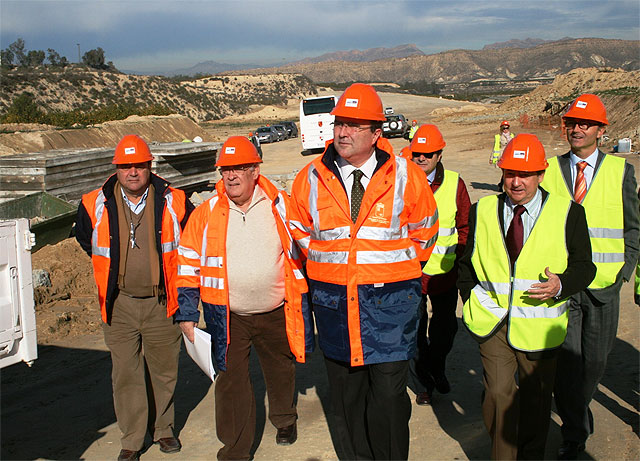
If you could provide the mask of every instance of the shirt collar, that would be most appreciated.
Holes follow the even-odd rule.
[[[357,168],[344,159],[338,155],[336,159],[336,164],[338,168],[341,172],[343,178],[347,178],[354,170],[358,169],[370,180],[375,170],[377,164],[377,160],[374,149],[371,155],[365,163],[358,168]]]
[[[572,152],[570,154],[571,166],[574,171],[578,162],[585,161],[591,168],[595,169],[596,164],[598,155],[598,149],[597,146],[593,153],[591,154],[585,159],[580,158]]]
[[[435,179],[437,171],[437,168],[433,168],[435,169],[428,175],[427,176],[428,181],[429,185],[431,185]]]
[[[535,211],[539,209],[542,197],[542,193],[539,187],[533,198],[527,203],[523,205],[526,211],[530,216],[534,216],[538,213]],[[505,203],[510,209],[512,213],[516,205],[512,203],[508,195],[506,195]]]
[[[135,205],[127,196],[123,188],[120,187],[123,199],[126,205],[133,211],[137,214],[137,210],[145,207],[146,200],[148,196],[149,188],[148,186],[142,196],[140,201]]]

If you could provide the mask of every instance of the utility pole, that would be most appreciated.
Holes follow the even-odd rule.
[[[78,51],[78,62],[80,65],[81,61],[80,46],[80,45],[81,44],[77,43]]]

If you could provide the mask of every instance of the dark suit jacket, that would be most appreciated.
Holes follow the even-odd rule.
[[[558,275],[562,284],[561,298],[566,298],[585,289],[595,276],[596,268],[592,261],[591,248],[585,212],[581,205],[572,202],[568,213],[565,234],[568,256],[567,268],[563,273]],[[472,289],[478,282],[475,272],[471,262],[471,258],[475,244],[475,233],[477,218],[477,202],[472,207],[469,216],[469,236],[465,250],[459,262],[458,286],[462,300],[466,303]],[[506,194],[502,193],[498,197],[498,213],[502,234],[494,238],[504,238],[504,227],[503,216]],[[549,195],[544,189],[540,188],[542,192],[543,205]]]
[[[634,169],[632,165],[626,162],[623,178],[622,193],[624,225],[625,262],[619,273],[614,284],[604,289],[587,291],[593,298],[602,303],[607,302],[619,292],[623,281],[629,281],[634,273],[638,260],[640,241],[640,224],[638,195]],[[558,163],[569,191],[573,191],[571,175],[570,151],[558,157]],[[598,150],[594,178],[606,154]]]

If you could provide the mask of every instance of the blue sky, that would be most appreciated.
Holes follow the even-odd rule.
[[[486,44],[514,39],[539,38],[551,40],[567,37],[592,37],[640,40],[640,2],[636,0],[512,0],[503,2],[478,0],[386,1],[353,1],[297,0],[246,1],[140,0],[135,1],[61,0],[0,0],[0,48],[5,48],[19,37],[24,38],[27,50],[53,48],[72,62],[78,62],[78,42],[82,53],[98,47],[104,48],[106,61],[113,61],[117,68],[143,72],[162,71],[188,67],[207,60],[236,64],[249,63],[264,64],[281,63],[334,51],[395,46],[412,42],[427,54],[454,49],[480,49]]]

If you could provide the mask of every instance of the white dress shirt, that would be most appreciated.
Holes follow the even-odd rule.
[[[369,183],[377,165],[377,161],[374,150],[368,160],[361,166],[358,169],[338,155],[338,157],[335,162],[337,166],[346,189],[346,192],[349,200],[349,204],[351,204],[351,191],[354,179],[353,172],[357,169],[362,170],[363,175],[360,181],[365,190]]]

